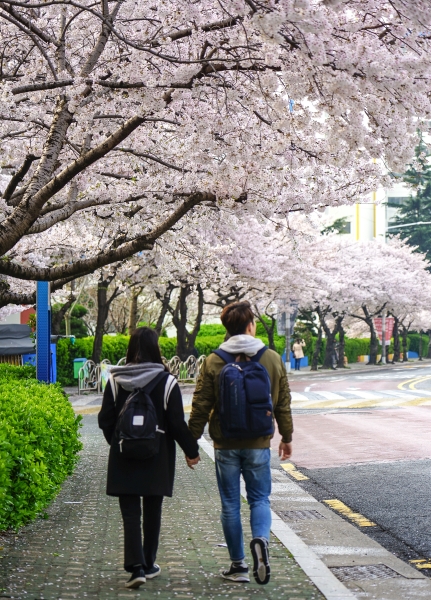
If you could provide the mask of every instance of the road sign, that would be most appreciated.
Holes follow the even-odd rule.
[[[393,332],[394,324],[394,317],[385,317],[385,337],[386,345],[391,340]],[[375,330],[381,343],[382,341],[382,317],[377,317],[373,319]]]

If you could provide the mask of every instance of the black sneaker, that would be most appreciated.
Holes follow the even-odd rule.
[[[264,585],[268,583],[270,578],[270,571],[268,547],[268,541],[264,538],[258,537],[251,540],[250,547],[253,558],[253,574],[257,583]]]
[[[141,566],[140,568],[136,569],[133,572],[129,580],[126,582],[125,587],[132,589],[134,589],[139,588],[142,584],[146,583],[146,576],[145,572]]]
[[[149,569],[145,569],[145,573],[146,579],[151,579],[156,577],[160,575],[161,573],[161,569],[159,565],[155,564]]]
[[[242,582],[247,583],[250,581],[248,573],[248,567],[236,566],[232,563],[230,569],[222,572],[222,578],[230,580],[236,582]]]

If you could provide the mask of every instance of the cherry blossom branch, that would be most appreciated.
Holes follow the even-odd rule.
[[[12,177],[2,197],[10,206],[15,206],[20,202],[11,200],[11,198],[16,189],[18,185],[23,179],[29,170],[31,165],[34,161],[39,159],[40,157],[30,154],[28,154],[25,159],[22,165],[18,170]]]
[[[138,127],[145,121],[145,117],[134,116],[125,123],[98,146],[87,152],[65,167],[59,174],[55,176],[32,196],[31,184],[25,196],[11,216],[0,224],[0,255],[4,254],[13,247],[20,238],[27,233],[28,228],[35,222],[43,205],[66,185],[76,176],[92,164],[104,156],[125,139]],[[59,139],[54,140],[56,144],[50,143],[50,137],[56,136],[61,138],[61,132],[57,131],[56,125],[53,121],[53,136],[49,135],[44,153],[49,155],[51,162],[53,158],[51,146],[59,145]],[[60,148],[55,154],[55,162]],[[43,163],[41,158],[39,166]]]
[[[151,250],[157,239],[169,230],[187,213],[194,207],[203,202],[216,200],[216,196],[210,192],[197,192],[192,194],[166,219],[150,232],[125,243],[116,248],[103,251],[93,257],[51,268],[43,268],[19,264],[4,256],[0,263],[0,274],[8,275],[19,279],[53,281],[66,277],[72,277],[83,276],[109,264],[126,259],[143,250]]]

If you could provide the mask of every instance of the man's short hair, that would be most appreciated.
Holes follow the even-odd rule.
[[[221,313],[220,318],[222,323],[228,332],[230,336],[244,334],[249,324],[254,322],[254,315],[249,302],[247,301],[243,301],[239,302],[234,302],[226,306]]]

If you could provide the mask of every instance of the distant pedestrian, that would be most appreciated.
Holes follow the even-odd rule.
[[[295,362],[295,370],[300,370],[301,359],[304,358],[303,347],[306,345],[304,340],[297,338],[292,348],[294,354]]]
[[[282,438],[279,447],[279,455],[283,461],[291,456],[291,440],[293,428],[290,407],[290,393],[283,361],[277,353],[265,347],[262,341],[255,338],[256,328],[250,302],[234,302],[225,307],[221,314],[221,320],[230,337],[216,352],[209,355],[202,366],[193,398],[189,427],[195,439],[200,438],[208,421],[210,435],[214,443],[216,472],[222,507],[221,520],[231,562],[230,568],[222,572],[223,578],[238,582],[249,582],[248,568],[245,558],[241,518],[240,475],[244,478],[250,511],[250,520],[253,538],[250,547],[253,558],[253,574],[258,584],[266,584],[270,577],[268,545],[270,536],[271,514],[269,497],[271,492],[270,445],[273,432],[273,420],[275,416]],[[262,429],[264,434],[254,433]]]
[[[118,496],[124,527],[124,569],[132,575],[125,585],[129,588],[137,588],[147,580],[160,575],[161,568],[155,563],[160,532],[163,496],[172,497],[175,469],[176,440],[185,453],[191,467],[199,461],[198,445],[185,424],[181,392],[176,381],[163,365],[156,331],[147,327],[137,328],[130,338],[125,366],[114,367],[104,393],[102,406],[99,416],[99,425],[111,447],[109,455],[107,486],[107,495]],[[150,401],[145,407],[153,406],[156,412],[133,416],[131,426],[138,434],[146,419],[155,418],[157,422],[153,438],[157,435],[160,441],[158,452],[149,458],[141,459],[124,457],[125,449],[119,428],[122,421],[122,410],[129,398],[128,409],[133,391],[138,389],[147,390]],[[141,523],[141,496],[143,500],[143,541]]]

